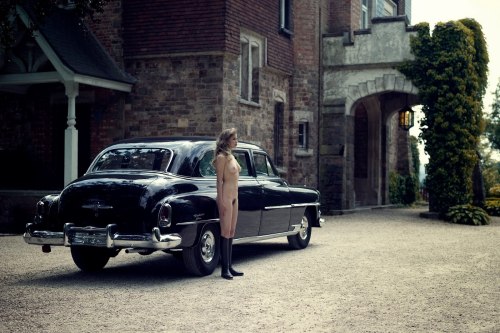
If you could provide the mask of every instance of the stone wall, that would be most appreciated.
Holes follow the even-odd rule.
[[[169,57],[136,59],[127,62],[127,71],[138,79],[126,105],[125,106],[125,137],[180,135],[212,135],[221,129],[222,120],[223,96],[222,90],[223,82],[223,55],[197,55],[177,56],[173,55]]]

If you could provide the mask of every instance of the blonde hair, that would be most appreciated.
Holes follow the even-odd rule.
[[[216,147],[214,153],[214,157],[212,162],[214,165],[218,155],[222,153],[225,157],[231,154],[231,150],[229,147],[229,142],[232,136],[236,135],[237,131],[236,128],[229,128],[224,130],[219,134],[218,140],[217,138],[216,143]]]

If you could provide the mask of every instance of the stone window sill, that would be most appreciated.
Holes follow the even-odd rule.
[[[312,157],[314,153],[313,149],[308,149],[298,148],[295,152],[295,156],[298,157]]]
[[[254,107],[259,108],[261,107],[260,103],[258,103],[251,101],[245,100],[240,98],[239,103],[242,104]]]

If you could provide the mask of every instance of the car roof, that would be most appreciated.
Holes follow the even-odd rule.
[[[149,149],[166,149],[171,150],[174,154],[167,168],[167,172],[185,176],[192,176],[196,175],[197,165],[202,157],[209,152],[213,152],[215,148],[215,139],[212,137],[188,136],[182,137],[170,137],[139,137],[126,139],[118,141],[110,145],[101,151],[89,168],[91,170],[99,158],[111,150],[120,149],[140,149],[144,148]],[[242,150],[248,150],[252,151],[265,152],[263,148],[255,144],[240,141],[235,151]]]
[[[119,145],[124,144],[161,144],[176,143],[176,145],[190,145],[195,142],[199,144],[207,145],[213,145],[215,148],[215,143],[216,139],[214,137],[198,136],[167,136],[163,137],[140,137],[124,139],[113,143],[111,146]],[[261,146],[248,142],[242,141],[238,141],[238,148],[257,150],[262,150]]]

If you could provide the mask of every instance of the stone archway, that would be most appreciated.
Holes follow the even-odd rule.
[[[371,29],[355,32],[353,38],[349,34],[342,36],[326,36],[323,40],[323,103],[320,116],[320,155],[319,162],[320,190],[322,194],[322,207],[325,212],[346,211],[360,206],[388,204],[388,175],[394,155],[392,146],[399,142],[395,137],[408,137],[408,132],[399,133],[394,125],[393,116],[406,104],[415,105],[418,92],[412,83],[396,69],[404,60],[413,58],[410,49],[410,36],[416,32],[408,26],[404,17],[374,20]]]
[[[411,106],[417,104],[417,88],[402,75],[387,74],[349,87],[349,94],[346,100],[346,114],[352,114],[354,119],[353,170],[353,190],[355,198],[354,207],[389,204],[389,175],[391,171],[401,174],[408,174],[410,170],[410,162],[409,137],[408,132],[398,128],[396,113],[406,106]]]

